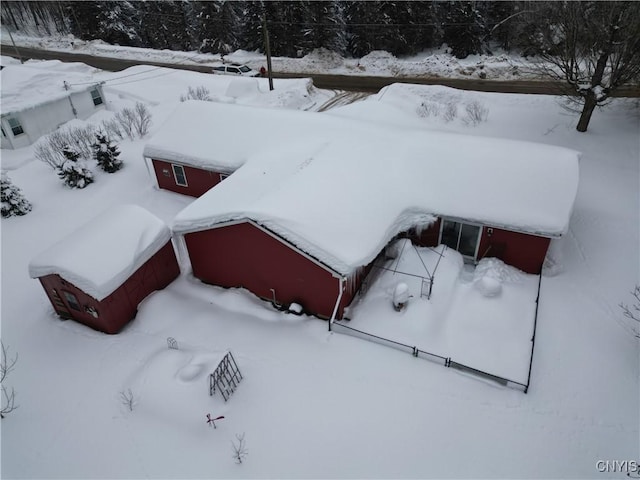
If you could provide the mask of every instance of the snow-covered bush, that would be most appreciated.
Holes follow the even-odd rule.
[[[198,88],[188,87],[187,93],[180,96],[180,101],[183,102],[187,100],[192,100],[211,101],[210,92],[207,88],[203,86],[196,87]]]
[[[124,133],[132,140],[135,138],[135,135],[142,137],[146,135],[151,124],[151,115],[147,107],[142,102],[137,102],[134,108],[124,108],[116,114],[115,118],[120,124]]]
[[[451,100],[446,102],[444,106],[444,110],[442,114],[442,118],[447,122],[454,120],[457,116],[458,112],[458,106],[456,101]]]
[[[122,161],[118,157],[120,154],[117,145],[113,145],[111,140],[103,132],[98,132],[96,135],[96,140],[92,147],[93,147],[93,156],[101,169],[108,173],[113,173],[121,169],[123,165]]]
[[[120,123],[114,118],[110,119],[106,119],[102,121],[101,126],[101,130],[106,133],[109,138],[115,138],[121,141],[124,137],[124,133],[121,128]]]
[[[70,145],[66,145],[62,151],[62,154],[65,159],[57,168],[59,177],[64,180],[65,185],[71,188],[84,188],[93,182],[93,175],[91,171],[85,167],[85,163],[81,158],[80,153]]]
[[[438,103],[430,101],[423,101],[419,107],[417,107],[417,114],[421,117],[438,117],[440,114],[440,106]]]
[[[125,108],[116,113],[115,120],[120,124],[121,130],[130,140],[134,140],[134,113],[133,109],[129,108]]]
[[[475,126],[482,122],[486,121],[490,110],[477,100],[473,100],[465,105],[466,115],[463,120],[464,124]]]
[[[61,128],[51,133],[43,138],[36,144],[34,152],[36,158],[48,164],[54,169],[58,169],[66,159],[61,153],[67,146],[71,146],[81,156],[88,159],[92,154],[92,146],[94,142],[96,126],[90,125],[66,128]]]
[[[20,216],[27,214],[32,208],[31,203],[25,198],[20,189],[13,184],[8,176],[5,172],[1,172],[1,217]]]

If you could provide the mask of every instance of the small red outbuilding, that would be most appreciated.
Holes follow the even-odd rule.
[[[171,240],[171,232],[164,222],[141,207],[133,205],[121,205],[106,211],[36,257],[29,264],[30,277],[39,279],[57,315],[65,319],[73,319],[94,329],[111,334],[117,333],[135,316],[140,302],[151,293],[165,287],[177,277],[180,272]]]

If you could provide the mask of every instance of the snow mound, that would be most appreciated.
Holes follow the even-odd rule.
[[[483,276],[475,281],[474,286],[483,296],[488,297],[495,297],[499,295],[502,291],[502,284],[500,280],[496,278],[489,276]]]
[[[335,52],[328,50],[325,48],[318,48],[308,54],[301,59],[303,62],[315,65],[319,65],[323,69],[333,69],[341,67],[344,63],[344,58]]]
[[[474,272],[474,282],[486,277],[488,277],[497,280],[501,283],[518,283],[522,282],[526,274],[520,270],[512,266],[506,264],[498,258],[488,257],[479,261]]]
[[[177,374],[177,378],[183,382],[190,382],[195,380],[201,375],[205,368],[205,366],[201,364],[190,364],[192,363],[186,365],[179,370]]]
[[[234,98],[257,95],[256,94],[260,93],[258,80],[251,78],[237,78],[230,82],[226,92],[226,96]]]

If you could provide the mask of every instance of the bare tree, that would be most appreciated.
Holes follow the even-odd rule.
[[[232,441],[233,453],[233,457],[236,461],[236,463],[241,464],[244,458],[248,455],[248,450],[246,449],[245,438],[244,440],[245,435],[244,433],[240,434],[236,434],[237,443]]]
[[[561,81],[568,87],[566,92],[581,103],[582,110],[577,126],[577,131],[586,132],[595,107],[604,105],[617,89],[640,78],[640,3],[629,1],[570,1],[566,2],[543,2],[536,10],[540,18],[537,24],[536,39],[546,65],[539,68],[548,78]]]
[[[636,338],[640,338],[640,285],[636,285],[634,289],[631,294],[634,298],[634,304],[630,307],[624,303],[620,303],[624,316],[631,320],[632,322],[631,328],[633,333]]]
[[[126,391],[121,391],[120,394],[121,403],[131,411],[133,411],[134,407],[137,403],[131,389],[129,389],[125,392]]]
[[[4,418],[6,414],[10,413],[18,407],[15,403],[15,393],[14,388],[8,389],[5,384],[5,380],[10,372],[14,369],[17,362],[18,357],[17,353],[12,359],[8,356],[8,348],[0,341],[1,354],[0,363],[0,379],[2,394],[2,401],[0,409],[0,418]]]

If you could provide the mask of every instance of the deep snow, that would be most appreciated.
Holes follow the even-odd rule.
[[[80,192],[66,189],[48,166],[33,160],[31,148],[2,152],[2,164],[35,207],[27,216],[2,220],[2,339],[20,358],[6,385],[16,388],[18,408],[2,421],[2,477],[7,478],[83,478],[412,477],[602,478],[596,467],[596,460],[632,460],[638,456],[638,348],[617,305],[639,279],[639,114],[633,101],[616,99],[608,109],[596,112],[586,135],[574,131],[576,118],[561,108],[554,97],[460,92],[431,87],[393,87],[381,99],[398,105],[388,122],[426,129],[539,142],[582,151],[580,184],[567,235],[552,243],[555,276],[543,276],[531,389],[528,394],[495,386],[399,352],[344,335],[328,334],[325,321],[279,313],[242,291],[220,289],[200,284],[187,275],[144,301],[134,322],[116,337],[100,334],[78,324],[58,321],[39,284],[27,276],[29,260],[114,203],[136,203],[168,222],[193,199],[155,189],[142,159],[144,140],[120,143],[125,168],[113,175],[96,173],[96,182]],[[142,80],[135,77],[106,85],[105,92],[112,112],[139,99],[149,104],[153,114],[152,135],[187,88],[211,81],[211,76],[162,74]],[[245,378],[228,403],[209,395],[203,375],[230,348]],[[474,127],[456,118],[420,114],[420,102],[437,97],[445,103],[481,100],[489,109],[488,120]],[[254,104],[316,109],[332,96],[296,82],[270,96],[253,96]],[[231,442],[244,431],[249,453],[242,466],[233,462]],[[120,393],[131,388],[137,402],[132,412],[121,403]],[[226,416],[214,430],[206,425],[206,413]],[[167,350],[166,337],[178,339],[179,351]],[[412,94],[422,98],[412,105]]]

